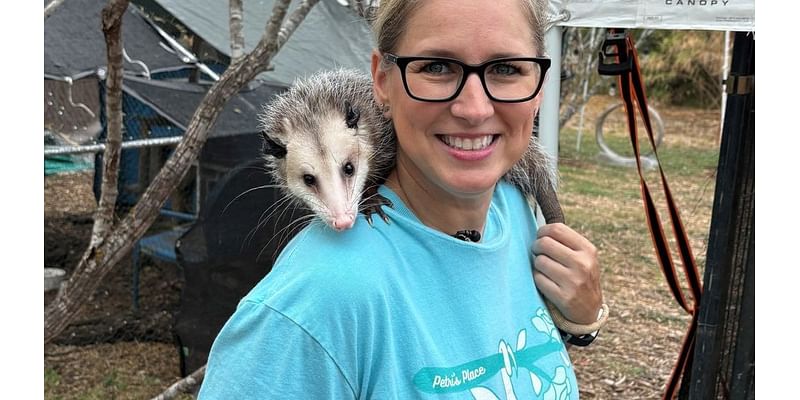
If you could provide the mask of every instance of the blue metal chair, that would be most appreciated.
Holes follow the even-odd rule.
[[[189,229],[196,218],[191,214],[181,213],[168,210],[160,210],[161,214],[178,220],[191,222],[176,226],[171,229],[143,237],[135,244],[131,254],[132,260],[132,293],[133,307],[135,311],[139,311],[139,290],[141,266],[141,257],[144,255],[160,261],[168,262],[178,265],[175,246],[179,238]]]

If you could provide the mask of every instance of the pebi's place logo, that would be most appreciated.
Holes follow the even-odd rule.
[[[670,6],[674,5],[678,6],[682,5],[691,6],[716,6],[720,5],[723,6],[727,6],[730,0],[665,0],[665,5]]]

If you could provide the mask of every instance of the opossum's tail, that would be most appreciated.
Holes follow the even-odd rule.
[[[547,223],[563,223],[565,219],[557,197],[556,191],[558,176],[553,160],[547,154],[536,136],[532,135],[527,148],[523,156],[504,177],[509,182],[520,188],[526,196],[533,196],[540,208]]]

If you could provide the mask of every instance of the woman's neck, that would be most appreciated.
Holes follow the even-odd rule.
[[[387,179],[386,185],[394,191],[423,224],[452,236],[458,231],[473,230],[483,234],[488,208],[491,202],[492,191],[477,196],[458,196],[424,184],[415,179],[413,175],[408,173],[399,162],[397,166]]]

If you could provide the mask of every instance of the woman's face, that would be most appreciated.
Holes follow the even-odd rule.
[[[495,184],[523,154],[531,136],[534,116],[539,107],[541,92],[532,100],[520,103],[502,103],[489,100],[477,74],[470,74],[457,98],[443,103],[417,101],[408,96],[404,88],[400,69],[396,66],[386,69],[376,68],[373,58],[373,69],[377,101],[388,104],[398,139],[398,173],[406,173],[434,197],[447,196],[458,198],[491,196]],[[491,2],[476,0],[429,0],[422,3],[408,21],[394,54],[401,56],[433,56],[455,58],[470,65],[502,57],[529,57],[538,55],[524,10],[518,0],[498,0]]]

